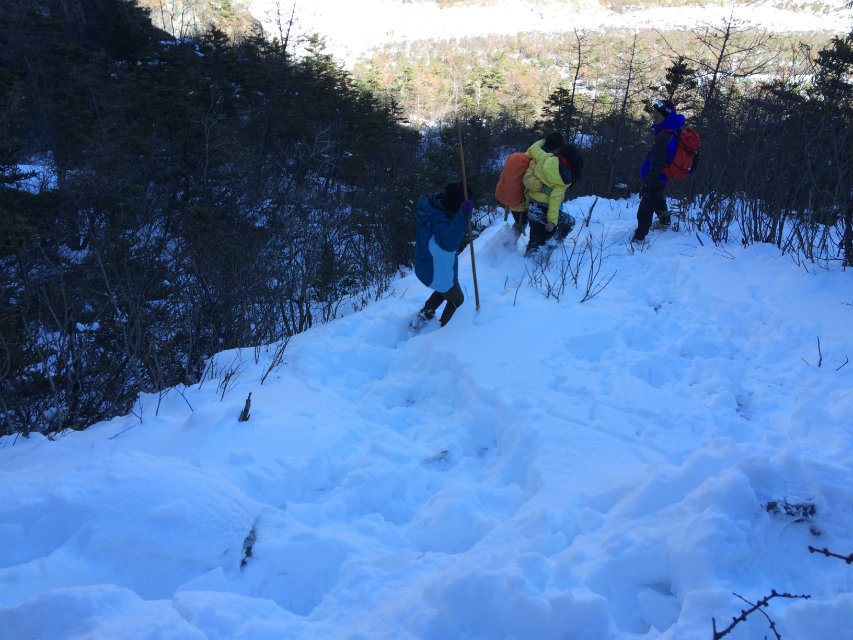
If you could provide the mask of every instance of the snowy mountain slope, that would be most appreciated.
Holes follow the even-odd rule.
[[[286,4],[276,0],[251,0],[250,10],[270,34],[279,35],[279,23],[285,29],[292,10],[296,21],[294,33],[319,33],[326,38],[328,51],[348,66],[376,46],[410,40],[459,38],[472,35],[513,34],[524,32],[571,32],[575,29],[600,29],[605,27],[627,29],[653,28],[690,30],[703,23],[715,25],[733,15],[739,20],[773,32],[806,31],[847,32],[853,19],[853,10],[842,0],[817,3],[781,3],[775,2],[690,4],[674,7],[645,7],[641,1],[625,11],[612,11],[607,3],[585,0],[574,2],[525,2],[521,0],[504,0],[488,3],[474,3],[443,8],[431,2],[402,2],[391,0],[300,0]]]
[[[845,555],[853,552],[853,395],[851,274],[798,267],[770,246],[716,248],[684,232],[654,232],[651,245],[633,253],[624,242],[634,227],[635,201],[598,202],[589,229],[576,229],[568,246],[583,246],[587,236],[604,249],[600,284],[616,273],[602,293],[582,304],[588,262],[576,288],[558,284],[573,262],[558,251],[545,271],[532,266],[502,219],[491,225],[475,245],[481,310],[475,311],[469,252],[459,258],[467,300],[447,327],[408,337],[408,321],[429,293],[410,273],[396,281],[393,295],[359,312],[294,337],[284,363],[261,384],[273,350],[222,352],[201,384],[142,400],[133,415],[58,438],[0,439],[0,626],[10,638],[590,638],[710,638],[712,616],[722,629],[745,606],[732,592],[754,601],[775,589],[811,599],[774,599],[767,610],[785,639],[852,638],[853,572],[843,561],[808,553],[809,544]],[[735,639],[768,635],[767,620],[754,615],[728,636]],[[568,205],[577,216],[592,204],[583,198]],[[236,420],[251,392],[250,420]]]

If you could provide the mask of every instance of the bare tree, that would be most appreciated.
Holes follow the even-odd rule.
[[[623,136],[627,121],[627,117],[637,95],[646,90],[645,78],[648,70],[647,63],[641,56],[641,51],[638,45],[638,35],[635,31],[627,49],[618,56],[619,69],[622,73],[621,80],[621,87],[614,88],[614,103],[618,104],[618,110],[614,113],[615,127],[613,132],[608,162],[609,172],[607,186],[608,195],[613,192],[617,168],[616,156],[622,153]]]
[[[295,23],[296,4],[292,2],[289,19],[284,19],[281,0],[276,0],[271,8],[266,12],[267,18],[271,20],[276,26],[278,33],[278,38],[282,46],[282,50],[286,52]]]
[[[686,57],[687,61],[695,65],[699,70],[700,77],[704,82],[701,90],[704,94],[704,103],[695,124],[700,127],[704,124],[710,111],[719,108],[725,83],[755,75],[764,71],[770,60],[765,54],[766,50],[765,46],[771,37],[765,30],[755,31],[748,23],[735,17],[735,2],[730,15],[722,20],[722,24],[718,26],[704,25],[694,32],[696,39],[707,54],[693,59]]]
[[[580,80],[587,57],[591,51],[591,46],[586,32],[575,27],[574,31],[575,41],[575,57],[574,64],[568,63],[564,65],[558,64],[558,68],[574,66],[574,70],[569,91],[561,87],[550,96],[549,101],[552,105],[555,124],[559,130],[565,130],[571,139],[579,134],[579,111],[575,101],[580,85]],[[571,49],[566,49],[567,54],[571,54]]]

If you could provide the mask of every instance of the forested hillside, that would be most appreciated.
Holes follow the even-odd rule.
[[[0,214],[4,222],[0,238],[0,433],[77,429],[129,410],[136,395],[198,380],[209,356],[228,348],[279,341],[382,295],[391,274],[411,262],[415,196],[458,176],[457,121],[478,206],[490,207],[501,158],[554,128],[584,144],[585,175],[572,194],[617,197],[635,190],[637,169],[648,149],[649,98],[671,97],[704,137],[699,171],[667,193],[701,213],[681,222],[724,244],[733,228],[748,242],[771,242],[797,260],[851,266],[853,257],[853,35],[821,40],[807,33],[781,40],[743,28],[736,18],[686,34],[572,32],[558,43],[529,37],[413,45],[384,53],[348,74],[325,52],[321,36],[298,35],[287,21],[272,39],[241,14],[243,3],[219,3],[215,17],[233,36],[210,24],[199,32],[166,26],[164,0],[142,9],[129,0],[10,0],[0,16]]]
[[[259,34],[261,27],[257,19],[251,15],[247,0],[137,0],[137,5],[149,12],[151,22],[157,27],[179,38],[198,36],[211,28],[216,28],[222,31],[232,39],[240,39]]]
[[[147,14],[125,0],[89,0],[82,2],[15,2],[0,15],[0,88],[4,107],[0,115],[0,216],[3,220],[0,257],[3,263],[0,307],[0,420],[3,433],[82,428],[97,420],[127,411],[136,394],[198,379],[206,357],[232,346],[270,342],[334,316],[342,308],[362,307],[371,296],[380,295],[386,277],[408,259],[412,217],[401,175],[414,178],[417,133],[400,125],[393,105],[357,87],[320,49],[297,61],[288,52],[288,44],[255,37],[233,42],[214,29],[195,39],[175,40],[152,27]]]

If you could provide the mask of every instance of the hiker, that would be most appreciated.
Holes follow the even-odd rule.
[[[550,151],[546,149],[546,141],[542,140],[533,144],[527,152],[531,159],[529,167],[524,176],[524,184],[530,200],[528,219],[530,226],[530,235],[525,255],[529,257],[536,254],[541,246],[553,237],[561,243],[575,225],[575,219],[560,208],[567,195],[569,187],[580,178],[583,162],[579,150],[572,144],[566,144]]]
[[[521,204],[509,208],[514,220],[512,228],[515,232],[517,237],[525,233],[526,228],[528,224],[528,211],[530,204],[530,195],[528,190],[524,188],[524,196]],[[542,149],[547,153],[552,153],[564,146],[565,142],[563,136],[557,132],[552,132],[543,140]],[[532,163],[532,159],[527,161]],[[528,157],[530,156],[528,151]]]
[[[472,192],[468,189],[464,190],[461,181],[446,184],[444,191],[430,196],[421,195],[417,204],[417,225],[415,255],[415,273],[418,279],[433,291],[413,322],[411,327],[418,329],[433,318],[440,304],[446,303],[440,318],[440,325],[444,327],[465,299],[458,281],[458,254],[473,211]],[[469,199],[464,199],[466,191]]]
[[[657,214],[659,224],[663,227],[667,227],[671,221],[663,191],[669,179],[662,173],[665,167],[675,156],[678,140],[674,133],[686,124],[684,116],[676,112],[674,104],[669,100],[658,99],[654,105],[652,110],[654,138],[653,145],[640,170],[643,185],[640,191],[640,201],[637,213],[637,227],[630,241],[641,242],[646,236],[652,224],[653,213]]]

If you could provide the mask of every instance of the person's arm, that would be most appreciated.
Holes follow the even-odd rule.
[[[668,148],[669,143],[673,135],[672,131],[664,130],[656,135],[654,148],[652,153],[649,171],[644,180],[645,184],[649,187],[655,186],[660,183],[658,179],[660,174],[667,162]]]
[[[551,154],[550,154],[543,149],[544,140],[539,140],[531,145],[528,150],[527,153],[532,159],[537,161],[542,161]]]
[[[433,235],[436,243],[441,249],[451,252],[456,252],[464,236],[468,223],[468,216],[460,210],[456,212],[455,216],[449,221],[445,218],[441,219],[435,223]]]
[[[547,219],[549,224],[556,225],[558,221],[560,209],[565,197],[567,187],[564,183],[562,186],[557,186],[553,188],[548,198],[549,207],[548,208]]]

